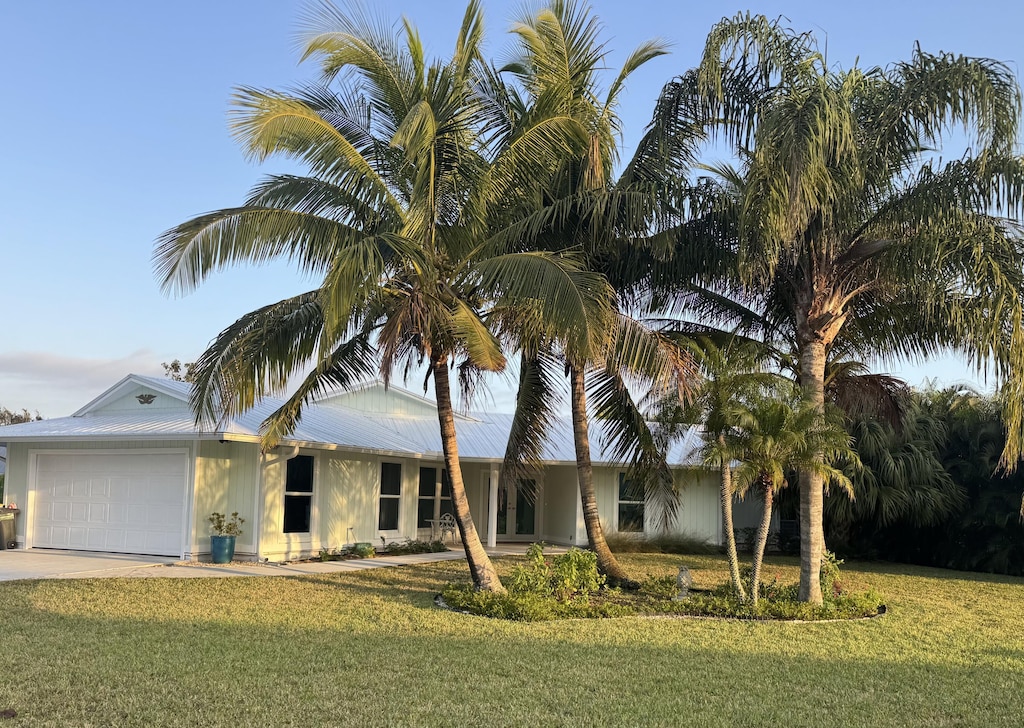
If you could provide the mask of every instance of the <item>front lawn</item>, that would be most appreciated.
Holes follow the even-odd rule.
[[[843,578],[855,589],[875,588],[885,595],[890,612],[881,619],[846,623],[806,624],[631,618],[521,624],[438,611],[432,597],[450,580],[468,578],[462,561],[432,565],[303,578],[69,580],[0,583],[5,668],[0,675],[0,711],[13,707],[19,714],[9,725],[247,726],[494,725],[569,725],[808,726],[829,725],[1020,726],[1024,672],[1024,580],[890,565],[846,564]],[[637,576],[674,574],[680,562],[690,566],[698,585],[710,586],[727,578],[723,561],[717,557],[628,554],[622,560]],[[765,575],[796,579],[794,561],[769,562]],[[499,561],[504,572],[516,561]]]

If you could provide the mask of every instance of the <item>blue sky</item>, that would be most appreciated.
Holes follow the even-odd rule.
[[[245,160],[226,129],[229,98],[235,85],[281,88],[312,77],[313,68],[299,65],[294,34],[304,3],[299,0],[180,0],[170,3],[111,0],[89,3],[41,0],[33,3],[4,3],[0,13],[0,68],[4,69],[4,100],[0,136],[4,141],[0,199],[0,406],[37,409],[48,417],[69,414],[127,373],[161,374],[161,361],[195,359],[215,334],[246,311],[304,290],[311,284],[283,265],[238,269],[214,275],[198,292],[184,298],[166,298],[158,288],[150,266],[153,242],[162,231],[197,214],[238,203],[262,173],[286,169],[279,161],[260,167]],[[650,63],[633,76],[622,105],[627,155],[643,129],[662,83],[696,63],[707,31],[718,18],[743,10],[787,18],[792,28],[815,31],[832,64],[871,66],[908,58],[916,40],[925,48],[991,57],[1017,64],[1024,58],[1020,29],[1024,15],[1016,2],[764,2],[753,5],[645,0],[594,0],[592,5],[605,24],[612,69],[642,40],[658,36],[673,43],[673,54]],[[459,0],[387,0],[373,4],[395,21],[404,13],[415,23],[432,55],[448,54],[465,5]],[[485,0],[489,54],[498,59],[508,44],[506,31],[521,2]],[[971,373],[953,359],[894,368],[916,384],[926,376],[949,382],[971,379]],[[497,382],[494,397],[500,406],[508,404],[507,385]]]

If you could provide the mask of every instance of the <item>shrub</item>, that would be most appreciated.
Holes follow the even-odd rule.
[[[441,541],[433,541],[429,542],[425,541],[408,539],[403,542],[391,542],[376,551],[380,554],[389,555],[406,555],[411,554],[445,552],[449,550],[447,546]]]
[[[358,558],[371,558],[376,555],[376,551],[372,544],[365,542],[360,542],[354,544],[351,548],[351,553]]]
[[[242,532],[241,526],[246,520],[239,517],[238,511],[231,513],[230,522],[224,514],[217,512],[212,513],[208,520],[211,525],[211,529],[214,534],[220,536],[239,536]]]
[[[514,568],[508,582],[508,590],[515,594],[530,594],[554,599],[562,603],[577,600],[585,600],[604,586],[606,578],[598,572],[596,553],[571,547],[565,554],[555,556],[549,563],[544,557],[542,544],[534,544],[528,549],[525,563]]]
[[[551,592],[557,601],[566,602],[576,599],[587,600],[589,596],[602,588],[606,581],[604,575],[599,574],[596,553],[571,547],[565,554],[553,558],[550,581]]]
[[[706,541],[684,536],[670,536],[666,535],[649,537],[626,536],[619,534],[609,534],[607,541],[610,549],[617,553],[654,553],[677,554],[708,555],[722,552],[721,548]]]

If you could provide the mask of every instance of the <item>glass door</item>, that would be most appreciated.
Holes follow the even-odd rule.
[[[535,481],[529,480],[500,487],[498,491],[497,525],[496,532],[498,540],[530,540],[537,535],[538,519],[538,502],[540,494]],[[486,480],[489,488],[489,479]]]

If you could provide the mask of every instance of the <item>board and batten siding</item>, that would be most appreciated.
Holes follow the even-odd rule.
[[[675,470],[674,475],[680,494],[680,501],[676,516],[668,530],[668,534],[715,544],[721,543],[721,512],[719,500],[717,475],[711,471]],[[619,475],[625,469],[603,466],[594,466],[595,487],[599,513],[604,528],[607,533],[616,533],[617,521]],[[645,517],[645,535],[650,536],[660,535],[658,514],[649,503]]]
[[[586,545],[586,532],[582,517],[577,480],[577,470],[575,466],[558,465],[544,467],[544,502],[542,532],[544,540],[551,543],[576,546]]]
[[[378,546],[382,535],[390,541],[417,537],[416,520],[419,468],[425,462],[412,458],[364,456],[354,454],[317,450],[298,450],[282,446],[264,456],[261,501],[260,557],[274,560],[296,558],[313,555],[324,549],[334,550],[356,542],[369,542]],[[284,513],[284,489],[288,460],[298,454],[314,456],[314,478],[312,504],[311,532],[305,534],[287,534],[283,533]],[[398,532],[382,532],[378,531],[378,503],[380,495],[381,462],[399,463],[402,467],[402,480]]]
[[[259,447],[256,443],[222,442],[209,440],[200,442],[196,460],[195,489],[188,551],[193,555],[209,554],[211,533],[208,519],[214,511],[228,516],[235,511],[245,520],[241,534],[236,541],[236,554],[242,558],[255,556],[256,552],[257,513],[256,508],[259,477]]]
[[[126,394],[110,402],[95,410],[96,413],[112,413],[129,412],[142,414],[158,411],[181,411],[191,414],[188,402],[182,399],[173,397],[140,384]],[[148,404],[143,404],[136,398],[140,395],[153,395],[153,400]]]
[[[722,522],[718,474],[710,471],[687,470],[674,472],[676,485],[681,495],[680,505],[672,532],[677,535],[714,544],[722,544]]]

